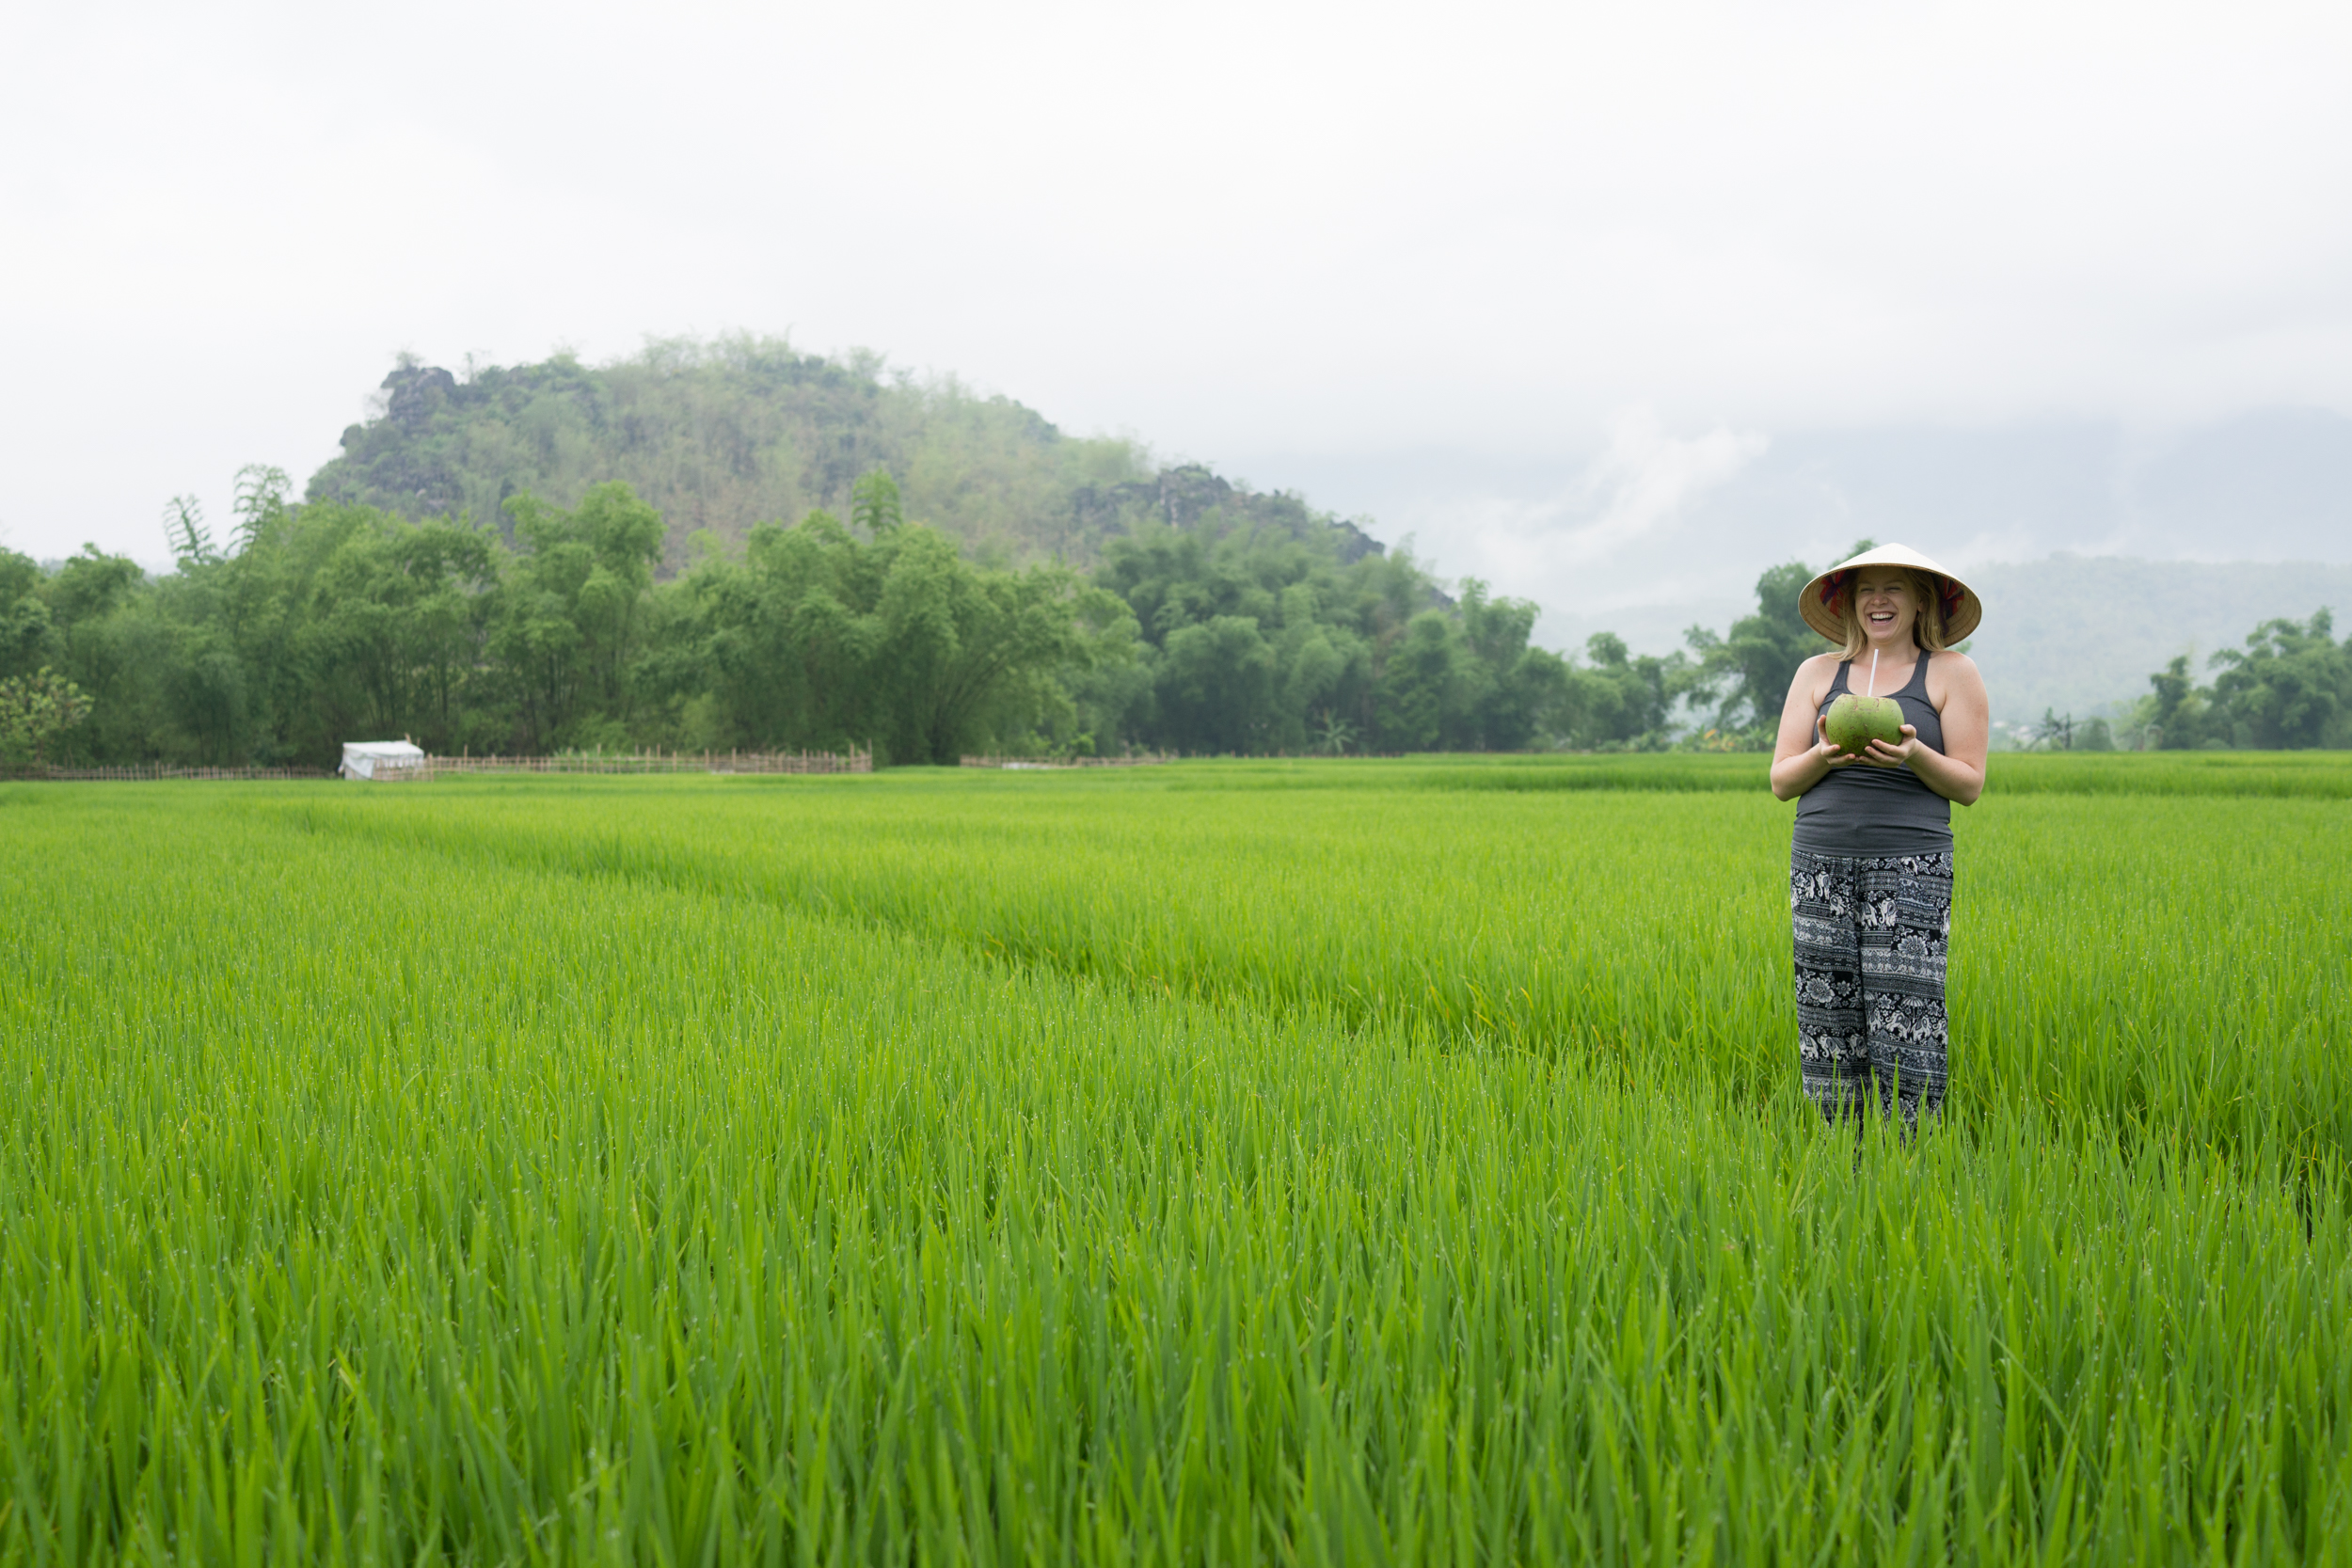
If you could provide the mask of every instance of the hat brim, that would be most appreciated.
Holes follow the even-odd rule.
[[[1799,610],[1803,620],[1827,641],[1842,645],[1845,638],[1845,626],[1834,594],[1825,601],[1824,592],[1839,575],[1871,564],[1898,566],[1925,573],[1957,593],[1946,594],[1945,639],[1948,646],[1968,639],[1982,622],[1982,603],[1975,592],[1955,574],[1910,547],[1894,544],[1864,552],[1817,575],[1800,594]]]

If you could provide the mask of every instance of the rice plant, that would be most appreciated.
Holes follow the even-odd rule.
[[[1433,765],[1180,768],[1119,778],[484,781],[391,788],[179,784],[0,788],[0,1556],[9,1560],[1075,1562],[2342,1560],[2352,1534],[2352,1226],[2347,1225],[2345,811],[2341,795],[1996,793],[1963,819],[1954,1114],[1915,1143],[1828,1132],[1796,1095],[1786,985],[1785,810],[1756,795],[1672,788],[1467,789]]]

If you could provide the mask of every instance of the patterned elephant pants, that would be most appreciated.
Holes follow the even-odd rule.
[[[1871,857],[1825,854],[1800,847],[1793,849],[1790,884],[1801,1068],[1804,1090],[1832,1120],[1860,1113],[1874,1094],[1882,1110],[1898,1110],[1908,1127],[1941,1110],[1947,1084],[1947,1022],[1944,990],[1954,867],[1951,851]]]

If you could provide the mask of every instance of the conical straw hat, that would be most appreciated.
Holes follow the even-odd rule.
[[[1866,551],[1816,576],[1801,593],[1799,610],[1804,621],[1829,641],[1843,643],[1845,633],[1838,604],[1838,592],[1857,568],[1874,565],[1902,566],[1927,573],[1940,585],[1947,643],[1955,643],[1968,637],[1979,625],[1983,610],[1978,595],[1960,578],[1919,552],[1902,545],[1887,545]]]

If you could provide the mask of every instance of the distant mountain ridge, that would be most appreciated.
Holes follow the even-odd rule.
[[[1037,412],[1004,396],[981,397],[951,380],[927,383],[890,371],[878,356],[802,355],[782,339],[657,341],[633,357],[596,368],[564,354],[535,364],[452,371],[405,358],[382,382],[380,413],[343,431],[341,452],[309,481],[307,498],[368,503],[412,517],[462,514],[502,528],[502,503],[522,490],[568,508],[595,483],[624,479],[667,520],[666,567],[683,566],[698,532],[736,543],[761,521],[794,521],[817,507],[846,515],[854,480],[875,467],[888,467],[902,490],[908,516],[939,527],[978,559],[1015,562],[1054,557],[1090,569],[1105,542],[1148,516],[1186,527],[1210,515],[1296,533],[1331,529],[1343,562],[1385,549],[1359,525],[1315,512],[1295,495],[1256,492],[1192,465],[1159,469],[1135,441],[1068,436]]]
[[[2189,653],[2198,681],[2208,679],[2208,659],[2218,648],[2239,648],[2260,624],[2278,617],[2305,622],[2318,609],[2331,610],[2341,629],[2352,617],[2352,565],[2302,562],[2209,563],[2058,554],[2036,562],[1983,565],[1966,575],[1986,604],[1984,624],[1971,641],[1970,654],[1984,673],[1995,721],[2029,724],[2049,709],[2079,718],[2118,714],[2150,691],[2149,677],[2178,654]]]

